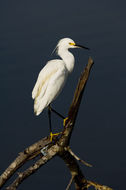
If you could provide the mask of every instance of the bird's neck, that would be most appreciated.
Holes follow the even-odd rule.
[[[65,64],[68,71],[68,72],[72,72],[73,68],[74,68],[74,64],[75,60],[73,54],[67,50],[63,50],[62,48],[61,52],[59,49],[58,54],[61,58],[62,58]]]

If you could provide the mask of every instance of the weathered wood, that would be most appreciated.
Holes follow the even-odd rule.
[[[69,189],[72,183],[73,182],[74,182],[76,190],[86,190],[89,186],[93,186],[99,190],[112,190],[109,187],[100,185],[94,182],[87,180],[86,179],[80,168],[77,161],[82,161],[84,164],[85,162],[78,158],[72,151],[69,147],[72,132],[74,128],[74,126],[79,108],[84,90],[90,73],[91,68],[93,64],[93,61],[90,57],[87,65],[82,73],[75,91],[73,100],[68,113],[68,118],[65,124],[62,134],[56,137],[55,138],[53,142],[50,142],[50,141],[49,137],[46,137],[37,142],[24,150],[23,152],[19,153],[19,155],[5,171],[0,177],[0,187],[14,174],[16,170],[29,160],[30,160],[39,155],[41,155],[40,156],[36,162],[31,166],[27,169],[21,173],[18,174],[18,176],[13,182],[7,189],[8,190],[16,190],[20,183],[35,172],[41,167],[54,157],[58,156],[62,159],[63,159],[70,172],[72,177],[71,178],[70,182],[67,187],[67,190]],[[88,165],[90,164],[85,163]]]
[[[23,152],[20,152],[16,159],[15,159],[3,173],[0,177],[0,187],[2,187],[7,181],[15,172],[18,169],[29,160],[30,160],[30,158],[34,156],[34,154],[35,156],[38,151],[40,155],[40,150],[47,145],[50,144],[50,141],[48,137],[46,137],[42,139],[25,149]]]

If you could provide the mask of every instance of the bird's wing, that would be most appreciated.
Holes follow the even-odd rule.
[[[58,63],[60,62],[56,63],[58,64],[55,68],[55,65],[51,70],[45,77],[41,82],[45,83],[41,86],[43,87],[40,86],[40,90],[38,90],[38,92],[35,98],[34,105],[34,111],[36,115],[39,115],[43,110],[44,109],[58,96],[62,89],[65,83],[66,79],[68,75],[68,72],[65,66],[63,60],[62,62]]]
[[[58,63],[62,60],[51,60],[53,61],[49,61],[40,72],[38,76],[38,77],[37,81],[33,89],[32,94],[32,98],[34,99],[38,97],[42,91],[43,89],[43,94],[46,89],[47,83],[53,74],[57,72],[59,68]]]

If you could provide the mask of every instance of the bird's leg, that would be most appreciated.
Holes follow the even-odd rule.
[[[65,119],[65,117],[63,116],[50,106],[50,110],[60,117],[60,118]]]
[[[68,117],[66,117],[65,119],[64,117],[63,124],[64,128],[66,124],[66,122],[68,119]]]
[[[48,107],[48,111],[49,123],[50,135],[52,133],[52,129],[51,120],[51,112],[50,107]]]
[[[63,125],[64,127],[66,123],[66,119],[67,121],[68,117],[65,118],[64,116],[59,113],[49,105],[49,109],[61,118],[63,119]]]
[[[57,133],[53,134],[52,131],[51,117],[51,109],[49,104],[48,108],[48,112],[49,122],[50,136],[50,140],[52,143],[53,137],[53,136],[57,136],[61,133]]]

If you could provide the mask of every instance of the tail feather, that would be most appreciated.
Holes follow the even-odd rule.
[[[35,98],[34,105],[34,112],[37,117],[48,105],[48,103],[46,101],[45,102],[43,97],[41,100],[37,98],[36,100]]]

